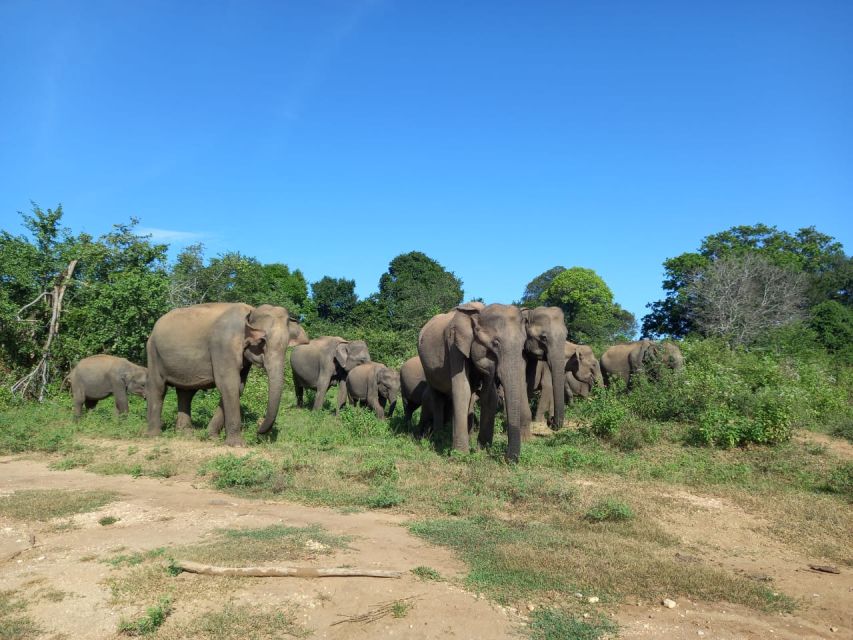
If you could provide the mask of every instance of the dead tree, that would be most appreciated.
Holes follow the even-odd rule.
[[[37,396],[39,402],[43,401],[45,389],[48,383],[49,366],[51,355],[51,346],[59,331],[59,324],[62,307],[62,302],[68,285],[71,279],[77,263],[76,258],[68,264],[65,270],[58,275],[51,290],[42,292],[37,298],[18,310],[15,319],[22,322],[27,321],[20,317],[25,310],[33,306],[43,299],[47,301],[51,309],[51,313],[46,340],[42,348],[42,355],[35,367],[26,375],[14,383],[11,387],[12,394]]]

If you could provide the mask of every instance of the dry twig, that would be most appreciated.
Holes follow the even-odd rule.
[[[306,578],[329,577],[361,577],[398,578],[402,575],[400,571],[360,569],[356,568],[322,568],[300,567],[221,567],[202,564],[190,561],[176,561],[173,566],[187,572],[205,575],[240,577],[301,577]]]
[[[410,596],[410,597],[394,600],[373,605],[367,613],[346,617],[343,619],[335,622],[330,626],[346,623],[354,623],[368,624],[376,621],[387,615],[391,614],[402,605],[416,600],[419,596]]]

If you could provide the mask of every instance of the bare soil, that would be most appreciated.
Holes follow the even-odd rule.
[[[467,569],[450,551],[427,544],[406,531],[406,516],[376,511],[348,513],[278,501],[243,500],[205,487],[204,480],[188,476],[160,479],[101,476],[77,470],[53,472],[41,459],[0,457],[0,496],[21,489],[100,489],[120,492],[122,498],[96,511],[48,522],[24,522],[0,517],[0,590],[13,590],[29,599],[28,615],[53,636],[72,638],[115,638],[120,617],[138,614],[148,602],[133,610],[113,604],[106,581],[116,570],[101,560],[115,555],[201,542],[217,528],[259,528],[275,524],[294,526],[319,525],[332,534],[352,536],[349,549],[285,564],[308,566],[351,566],[404,571],[401,579],[343,578],[235,578],[231,592],[200,588],[191,604],[182,602],[166,625],[177,624],[203,612],[218,610],[227,600],[270,608],[295,608],[299,622],[317,638],[509,638],[524,635],[526,611],[517,612],[496,605],[457,586]],[[853,562],[842,565],[803,555],[801,546],[787,545],[769,531],[767,523],[731,500],[666,486],[658,497],[662,527],[682,541],[679,561],[707,563],[731,572],[740,572],[798,600],[794,614],[770,614],[724,603],[691,602],[672,593],[677,606],[671,610],[656,602],[628,602],[611,611],[620,626],[620,638],[853,638]],[[348,617],[366,613],[375,605],[414,596],[413,605],[402,618],[386,616],[375,622],[332,624]],[[409,572],[419,565],[437,570],[448,581],[422,581]],[[837,564],[840,574],[817,573],[808,564]],[[60,602],[37,595],[51,589],[68,594]],[[176,580],[209,581],[207,577],[182,573]],[[97,521],[108,515],[120,520],[105,527]]]

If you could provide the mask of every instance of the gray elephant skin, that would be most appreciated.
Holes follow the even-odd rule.
[[[632,377],[644,373],[655,375],[656,367],[661,365],[673,370],[680,370],[683,366],[683,358],[680,348],[672,342],[659,343],[646,339],[634,342],[615,345],[606,350],[600,360],[601,370],[605,384],[610,384],[617,379],[622,379],[626,384],[630,384]]]
[[[88,357],[79,361],[68,376],[72,394],[74,419],[78,420],[82,415],[83,405],[88,409],[93,409],[99,401],[113,395],[117,413],[121,415],[128,412],[128,393],[145,397],[147,369],[122,358],[103,354]]]
[[[517,461],[520,453],[523,416],[529,415],[525,376],[524,345],[527,336],[521,311],[513,305],[468,303],[458,306],[450,312],[435,316],[424,325],[419,334],[418,352],[428,384],[433,391],[450,399],[453,407],[453,448],[466,454],[469,450],[468,413],[473,392],[480,388],[481,415],[478,442],[482,447],[492,443],[497,405],[497,380],[501,382],[505,394],[508,442],[506,457],[509,461]],[[443,422],[443,413],[437,411],[433,417],[434,427],[440,427]]]
[[[303,407],[303,394],[305,388],[315,389],[316,393],[312,409],[317,410],[322,408],[326,393],[331,386],[345,381],[349,372],[357,366],[370,361],[370,355],[366,343],[360,340],[349,341],[337,336],[325,336],[311,340],[308,344],[298,345],[293,348],[291,355],[291,366],[293,374],[295,393],[298,407]]]
[[[380,363],[368,362],[355,367],[348,373],[345,383],[339,384],[336,414],[345,403],[348,397],[353,405],[360,403],[365,404],[374,410],[377,419],[384,419],[386,415],[385,408],[388,404],[388,416],[393,415],[400,392],[401,382],[399,372]]]
[[[562,427],[564,419],[565,403],[563,394],[553,394],[552,389],[564,389],[567,357],[567,351],[564,347],[567,335],[564,313],[559,307],[543,307],[522,310],[527,335],[524,347],[528,395],[532,394],[534,388],[541,387],[542,391],[536,417],[536,422],[543,422],[546,410],[550,416],[553,427],[558,429]],[[522,438],[527,440],[530,436],[529,423],[523,426]]]
[[[571,402],[576,395],[587,398],[593,386],[602,383],[599,364],[591,347],[574,343],[566,340],[564,344],[565,360],[565,380],[562,394],[565,402]],[[532,383],[528,387],[541,392],[535,420],[539,422],[544,422],[546,413],[554,417],[552,378],[548,362],[540,361],[534,375]]]
[[[167,386],[175,386],[178,398],[177,429],[191,427],[191,400],[199,389],[217,388],[221,396],[220,405],[209,426],[211,436],[218,436],[224,423],[226,433],[226,445],[241,446],[245,443],[241,433],[240,396],[253,363],[266,369],[269,380],[268,402],[264,419],[258,427],[258,433],[267,433],[274,425],[281,399],[286,348],[290,339],[290,319],[288,311],[282,307],[263,305],[256,307],[240,303],[210,303],[175,309],[162,316],[155,324],[147,344],[148,364],[148,436],[161,434],[163,400]]]

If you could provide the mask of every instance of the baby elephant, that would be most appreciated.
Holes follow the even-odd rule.
[[[352,404],[365,403],[374,410],[376,417],[380,419],[385,419],[385,404],[389,404],[388,415],[393,414],[400,389],[400,374],[395,370],[391,369],[380,363],[369,362],[355,367],[350,371],[345,384],[340,384],[338,392],[336,414],[345,403],[348,395]]]
[[[123,358],[107,355],[96,355],[82,359],[72,370],[69,377],[74,405],[74,420],[81,418],[83,405],[88,409],[94,408],[100,400],[112,394],[115,400],[116,409],[119,414],[126,414],[128,410],[128,392],[145,398],[147,369],[134,364]]]

